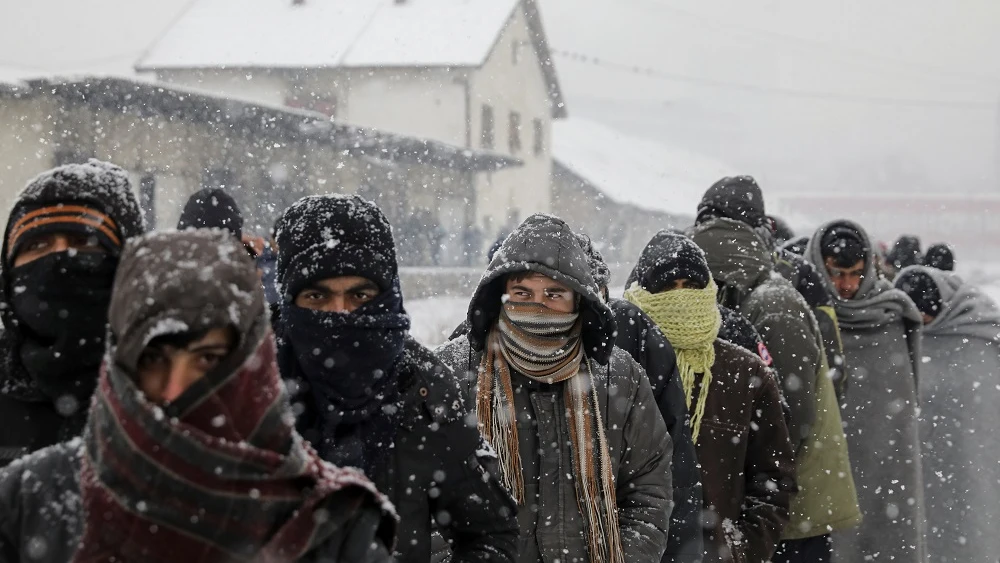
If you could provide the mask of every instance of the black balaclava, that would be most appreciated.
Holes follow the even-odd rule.
[[[378,476],[392,447],[401,416],[400,391],[410,382],[402,381],[400,365],[410,321],[403,307],[394,243],[389,223],[376,205],[355,196],[310,196],[291,206],[279,221],[277,232],[278,253],[277,282],[283,296],[279,324],[279,363],[284,377],[302,381],[309,390],[307,402],[314,407],[300,419],[299,428],[326,460],[342,465],[359,467],[372,477]],[[378,284],[380,295],[351,313],[313,311],[294,305],[295,296],[312,282],[347,275],[361,276]]]
[[[955,267],[955,262],[953,250],[950,246],[944,243],[938,243],[928,247],[924,259],[924,264],[928,266],[936,268],[943,271],[954,271]]]
[[[104,352],[108,308],[118,257],[126,239],[144,233],[145,227],[126,172],[117,166],[91,159],[88,163],[62,165],[33,179],[20,194],[11,212],[3,241],[2,300],[0,315],[6,328],[3,336],[7,349],[5,381],[0,392],[22,400],[35,401],[52,401],[60,414],[71,416],[84,409],[96,383],[97,374]],[[35,236],[54,232],[83,234],[94,237],[104,249],[105,253],[68,251],[50,254],[18,267],[13,266],[16,257]]]

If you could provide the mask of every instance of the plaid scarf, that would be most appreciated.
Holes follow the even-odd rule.
[[[477,409],[481,432],[497,452],[500,461],[502,481],[520,506],[524,504],[524,487],[511,377],[511,366],[520,374],[538,383],[553,384],[565,382],[565,400],[569,424],[578,507],[588,526],[590,560],[594,562],[625,563],[618,520],[615,486],[597,391],[593,383],[593,371],[588,364],[587,377],[578,377],[585,358],[581,339],[582,327],[578,314],[559,313],[537,303],[507,303],[502,307],[499,320],[488,336],[487,349],[479,369]]]
[[[74,562],[213,562],[248,561],[273,563],[294,561],[327,541],[360,505],[379,493],[359,472],[324,464],[293,430],[286,395],[275,364],[275,346],[270,331],[259,328],[249,336],[258,342],[242,365],[212,388],[208,386],[187,411],[175,415],[147,402],[129,375],[111,361],[104,365],[85,434],[86,451],[81,472],[81,485],[86,522]],[[331,498],[337,493],[336,513],[327,512]],[[357,494],[342,494],[353,488]]]

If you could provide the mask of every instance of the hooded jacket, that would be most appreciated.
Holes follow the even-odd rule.
[[[1000,435],[996,432],[1000,419],[996,406],[1000,401],[1000,307],[979,289],[952,273],[925,266],[912,266],[901,271],[896,279],[897,289],[910,272],[922,272],[932,279],[940,294],[940,307],[934,319],[923,328],[920,387],[921,406],[920,429],[927,526],[927,550],[930,561],[993,562],[1000,551],[1000,537],[995,530],[1000,508],[1000,453]]]
[[[237,242],[221,232],[160,233],[137,241],[126,249],[113,295],[111,340],[85,438],[45,448],[0,471],[0,560],[69,562],[86,549],[94,559],[163,561],[171,537],[181,538],[172,548],[187,549],[188,561],[219,560],[209,554],[244,549],[257,556],[276,544],[297,547],[296,561],[355,560],[365,562],[388,562],[395,529],[395,515],[370,483],[356,472],[323,464],[291,427],[291,410],[274,362],[274,342],[254,266]],[[142,351],[150,339],[179,332],[199,332],[228,324],[236,337],[233,350],[214,368],[167,405],[152,406],[134,383]],[[242,527],[262,534],[257,545],[247,536],[234,533],[244,522],[234,517],[223,526],[211,520],[220,514],[243,511],[248,524],[273,520],[273,527]],[[248,479],[273,500],[248,490]],[[201,523],[191,514],[207,514]]]
[[[800,489],[791,506],[791,520],[781,539],[799,539],[827,534],[834,530],[852,527],[860,521],[854,484],[851,478],[847,444],[842,431],[840,416],[818,326],[808,306],[792,285],[773,270],[773,253],[767,241],[745,223],[728,219],[715,219],[694,227],[692,239],[705,250],[714,277],[724,285],[720,290],[724,305],[732,307],[748,319],[759,331],[771,355],[791,412],[789,428],[796,455],[796,481]]]
[[[64,165],[42,173],[27,184],[15,201],[4,234],[0,263],[0,317],[3,327],[0,337],[0,468],[21,456],[79,435],[86,421],[86,404],[97,381],[99,357],[92,366],[81,366],[77,379],[81,386],[72,393],[60,389],[65,383],[54,379],[51,375],[28,369],[21,358],[26,329],[18,319],[12,307],[14,295],[12,268],[8,261],[11,230],[19,216],[42,207],[63,205],[84,206],[105,214],[117,226],[110,233],[121,242],[145,232],[145,224],[125,170],[111,164],[91,159],[88,163]],[[121,245],[104,259],[114,268]],[[72,284],[73,272],[60,275],[52,274],[61,282],[68,281]],[[110,290],[114,269],[108,271],[106,289]],[[92,337],[103,340],[103,329]],[[74,260],[78,262],[89,258],[78,255]],[[73,285],[65,289],[73,291]]]
[[[672,445],[645,374],[628,354],[614,347],[616,322],[613,314],[601,299],[578,241],[563,221],[551,216],[533,215],[505,240],[479,283],[468,309],[469,333],[438,348],[437,355],[461,377],[468,402],[475,404],[479,368],[488,331],[497,322],[507,274],[527,271],[538,272],[572,288],[580,298],[579,312],[583,325],[582,341],[587,360],[595,369],[594,380],[601,407],[616,485],[619,522],[626,561],[659,561],[668,542],[672,492],[670,465]],[[515,405],[526,498],[539,498],[538,504],[518,511],[521,534],[519,563],[588,561],[585,521],[577,505],[574,482],[564,476],[574,475],[562,384],[546,385],[530,382],[515,373]]]
[[[864,526],[834,535],[834,549],[838,561],[863,561],[867,556],[907,563],[922,563],[925,557],[923,484],[918,419],[918,376],[920,365],[920,314],[908,296],[877,276],[872,251],[872,242],[863,228],[850,220],[828,222],[814,233],[807,248],[806,257],[820,272],[829,293],[833,296],[844,345],[851,391],[846,395],[842,409],[860,507],[865,520]],[[846,301],[839,297],[825,267],[822,252],[822,238],[834,228],[850,229],[857,233],[866,249],[864,278],[855,297]]]

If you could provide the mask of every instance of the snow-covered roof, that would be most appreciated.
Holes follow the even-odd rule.
[[[292,68],[398,66],[475,66],[483,63],[519,2],[513,0],[300,0],[196,0],[136,66],[140,70],[186,68],[238,67],[243,68]]]
[[[553,122],[553,158],[557,165],[571,172],[615,201],[676,215],[694,215],[698,204],[706,190],[720,178],[738,173],[733,167],[705,156],[650,140],[629,136],[603,124],[576,117]]]

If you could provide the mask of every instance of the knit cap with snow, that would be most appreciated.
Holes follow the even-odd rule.
[[[693,240],[686,236],[669,230],[661,230],[650,241],[642,252],[626,283],[627,288],[636,282],[647,291],[655,294],[671,288],[676,280],[687,279],[696,283],[701,287],[707,286],[711,278],[710,270],[705,253]]]
[[[941,294],[936,282],[927,274],[920,271],[908,270],[900,275],[895,281],[895,286],[905,292],[914,303],[919,311],[931,317],[935,317],[941,312],[942,302]]]
[[[126,239],[145,233],[145,222],[126,171],[116,165],[94,159],[84,163],[63,165],[42,173],[30,181],[18,196],[10,213],[5,231],[2,251],[4,270],[9,266],[11,257],[19,250],[21,244],[33,235],[56,231],[75,231],[94,236],[111,254],[119,254]],[[23,232],[11,233],[14,225],[31,229]],[[42,219],[29,224],[26,219],[29,215]],[[43,213],[51,216],[42,218]]]
[[[696,223],[700,224],[714,218],[727,218],[743,222],[755,228],[768,226],[768,222],[762,192],[755,179],[750,176],[744,175],[740,176],[722,178],[707,190],[698,206]]]
[[[588,235],[576,233],[576,237],[587,256],[588,262],[594,281],[598,288],[606,287],[610,283],[611,275],[610,269],[604,259],[602,254],[595,246],[592,240]]]
[[[285,299],[291,300],[310,283],[327,278],[343,276],[358,276],[371,280],[383,291],[389,291],[398,275],[395,245],[390,224],[378,206],[371,202],[354,195],[321,195],[302,198],[286,210],[276,224],[276,242],[280,250],[276,269],[278,286]]]
[[[929,246],[924,257],[924,265],[925,265],[945,271],[953,271],[955,267],[955,262],[953,250],[950,246],[944,243],[939,243]]]
[[[913,235],[904,235],[899,237],[886,257],[887,261],[891,264],[898,270],[909,266],[922,264],[922,255],[920,241],[918,237]]]
[[[229,231],[238,239],[242,239],[242,228],[244,221],[240,210],[234,199],[221,188],[205,188],[192,195],[187,202],[182,212],[177,225],[177,230],[184,230],[189,228],[200,229],[221,229]]]

